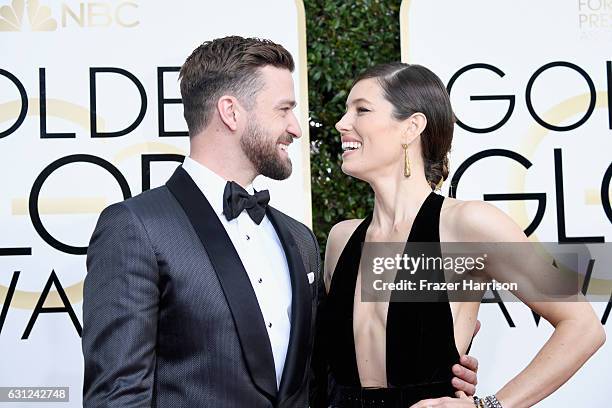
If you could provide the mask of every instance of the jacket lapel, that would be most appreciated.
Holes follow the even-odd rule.
[[[166,185],[182,207],[194,228],[208,255],[216,273],[231,311],[248,369],[256,386],[272,400],[276,400],[277,390],[275,369],[271,346],[263,317],[255,294],[245,269],[225,229],[207,200],[195,183],[183,168],[179,166]]]
[[[292,288],[291,329],[288,349],[280,385],[278,400],[279,405],[297,391],[302,383],[307,370],[306,364],[311,348],[311,335],[310,331],[312,310],[312,299],[308,279],[301,256],[292,235],[283,219],[284,215],[268,205],[267,216],[271,221],[282,243],[288,264]]]

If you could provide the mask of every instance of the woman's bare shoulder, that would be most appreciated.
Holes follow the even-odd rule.
[[[363,219],[348,219],[335,224],[329,232],[326,246],[324,272],[324,278],[327,290],[329,291],[329,288],[333,274],[335,268],[339,258],[350,237]]]
[[[455,241],[481,241],[485,242],[494,241],[505,241],[510,242],[517,241],[522,241],[525,237],[522,230],[511,217],[494,205],[485,201],[475,200],[460,200],[446,197],[444,201],[441,214],[441,226]]]
[[[329,234],[330,237],[334,236],[336,238],[340,238],[345,235],[351,235],[357,227],[364,219],[350,219],[344,220],[339,222],[332,227]],[[347,239],[348,241],[348,236]]]

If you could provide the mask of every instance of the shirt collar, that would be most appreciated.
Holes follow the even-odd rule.
[[[189,157],[185,157],[182,167],[194,181],[206,198],[217,215],[223,215],[223,195],[227,180],[204,165]],[[253,194],[254,190],[252,184],[249,184],[245,189],[249,194]]]

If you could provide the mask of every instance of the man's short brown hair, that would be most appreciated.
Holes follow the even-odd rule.
[[[224,94],[230,94],[236,97],[250,110],[254,105],[256,95],[263,85],[257,69],[269,65],[287,69],[292,73],[294,69],[294,62],[292,56],[284,47],[269,40],[254,38],[245,38],[238,36],[230,36],[205,42],[193,51],[191,55],[187,58],[180,71],[180,87],[184,111],[184,116],[188,126],[190,136],[193,136],[209,124],[218,98]]]

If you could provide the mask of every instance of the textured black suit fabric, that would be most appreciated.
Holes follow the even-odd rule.
[[[320,261],[316,239],[308,228],[270,206],[267,212],[283,244],[292,274],[292,333],[280,390],[269,389],[275,373],[269,367],[271,354],[268,337],[245,338],[244,333],[258,333],[261,314],[259,310],[244,310],[245,306],[253,302],[254,293],[243,286],[238,289],[228,286],[227,276],[241,276],[235,270],[215,270],[213,259],[228,261],[228,265],[237,265],[231,249],[224,247],[211,257],[206,248],[221,241],[228,242],[229,238],[204,197],[184,170],[180,166],[167,184],[106,208],[101,214],[91,240],[87,256],[88,273],[84,285],[83,321],[83,351],[85,363],[83,407],[307,407],[309,389],[316,396],[318,376],[312,381],[314,371],[309,372],[317,309],[324,295]],[[255,321],[240,320],[240,314],[259,316]],[[306,275],[314,271],[315,281],[309,285]],[[239,303],[228,302],[228,297],[238,295]],[[264,361],[263,368],[252,361]]]

